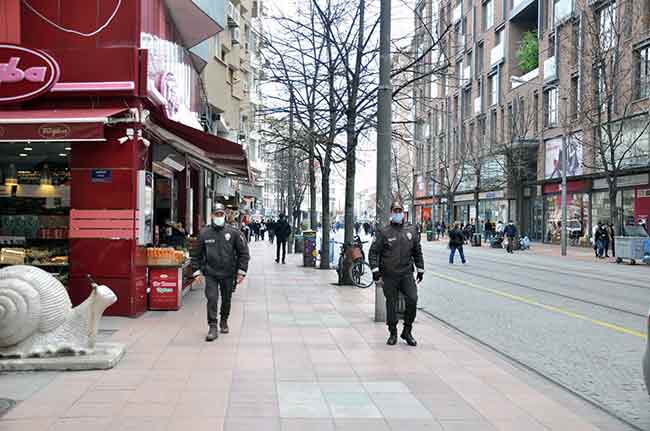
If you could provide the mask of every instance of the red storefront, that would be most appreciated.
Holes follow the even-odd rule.
[[[156,178],[167,178],[171,187],[168,217],[182,221],[188,231],[195,234],[206,221],[206,205],[213,201],[209,187],[215,175],[248,176],[247,162],[242,147],[199,130],[200,90],[198,75],[202,60],[187,49],[223,30],[191,0],[68,0],[64,2],[3,0],[0,4],[0,151],[3,182],[0,188],[0,246],[19,238],[33,245],[33,257],[53,249],[62,254],[43,261],[42,266],[67,265],[66,284],[74,304],[81,302],[90,292],[86,274],[111,287],[119,299],[106,314],[135,316],[146,310],[147,246],[154,244],[154,190]]]

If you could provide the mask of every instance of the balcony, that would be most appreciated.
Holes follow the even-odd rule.
[[[227,15],[228,26],[232,28],[239,26],[240,18],[240,12],[238,7],[232,2],[228,2],[226,15]]]
[[[546,83],[557,79],[557,67],[556,58],[555,56],[545,60],[543,66],[543,74],[544,82]]]
[[[560,0],[554,3],[554,23],[556,26],[559,25],[572,16],[574,12],[574,0]]]
[[[482,97],[478,97],[474,99],[474,114],[478,114],[482,113],[483,109],[482,108]]]
[[[525,84],[539,76],[539,68],[537,68],[533,70],[520,77],[513,76],[511,77],[511,81],[512,89],[514,89],[518,87],[523,84]]]
[[[539,0],[513,0],[513,6],[510,13],[510,20],[512,21],[533,22],[537,23],[539,14],[538,5]]]
[[[457,4],[452,11],[452,23],[454,24],[460,21],[462,17],[462,3]]]
[[[492,67],[504,61],[505,56],[504,51],[504,43],[502,42],[498,45],[497,45],[491,49],[490,60],[491,67]]]

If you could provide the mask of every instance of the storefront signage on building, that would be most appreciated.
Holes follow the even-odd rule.
[[[424,197],[427,196],[426,180],[424,176],[419,174],[416,178],[416,187],[415,194],[416,198]]]
[[[623,187],[642,186],[650,184],[648,174],[638,174],[636,175],[622,176],[617,178],[617,185],[619,188]],[[609,187],[608,183],[606,178],[595,179],[593,184],[593,188],[597,190],[608,189]]]
[[[51,90],[60,77],[60,68],[56,61],[49,55],[41,51],[10,44],[0,44],[0,104],[16,103],[37,97]]]
[[[43,124],[38,129],[38,135],[44,139],[53,140],[58,140],[70,137],[72,131],[70,126],[62,124],[52,124],[54,125],[47,124]]]
[[[104,169],[92,169],[91,174],[91,182],[96,183],[112,183],[112,170]]]
[[[459,195],[456,195],[454,199],[457,202],[466,201],[470,201],[474,200],[474,194],[463,194]]]
[[[484,192],[479,194],[479,199],[501,199],[505,197],[505,192],[503,191],[492,191],[488,192]]]
[[[579,181],[571,181],[567,182],[567,193],[574,193],[585,192],[589,191],[590,185],[590,181],[584,180]],[[543,189],[543,194],[561,193],[561,183],[552,183],[548,184],[544,184]]]

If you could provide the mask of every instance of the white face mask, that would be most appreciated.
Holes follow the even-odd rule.
[[[215,216],[214,218],[213,216],[213,222],[215,225],[220,227],[225,225],[225,216],[221,216],[219,217]]]

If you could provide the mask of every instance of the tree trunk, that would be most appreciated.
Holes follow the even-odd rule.
[[[354,130],[351,134],[348,129],[347,137],[348,153],[346,163],[346,179],[345,202],[345,218],[344,241],[347,243],[352,242],[354,235],[354,212],[355,186],[356,154],[356,139],[354,136]]]
[[[321,181],[322,192],[321,196],[322,206],[322,214],[321,218],[322,222],[322,230],[321,235],[322,239],[321,246],[321,254],[320,269],[330,269],[329,258],[330,249],[329,247],[331,223],[330,222],[330,213],[329,202],[330,198],[329,187],[330,166],[322,166],[321,171],[322,172]]]
[[[316,209],[317,205],[316,186],[315,163],[315,153],[314,146],[313,137],[310,136],[311,143],[309,149],[309,182],[310,204],[310,229],[317,231],[318,222]]]
[[[609,212],[610,222],[614,225],[617,232],[619,232],[621,227],[622,223],[618,216],[619,214],[617,206],[618,187],[616,183],[616,179],[614,179],[612,183],[609,184],[609,193],[610,205]]]

